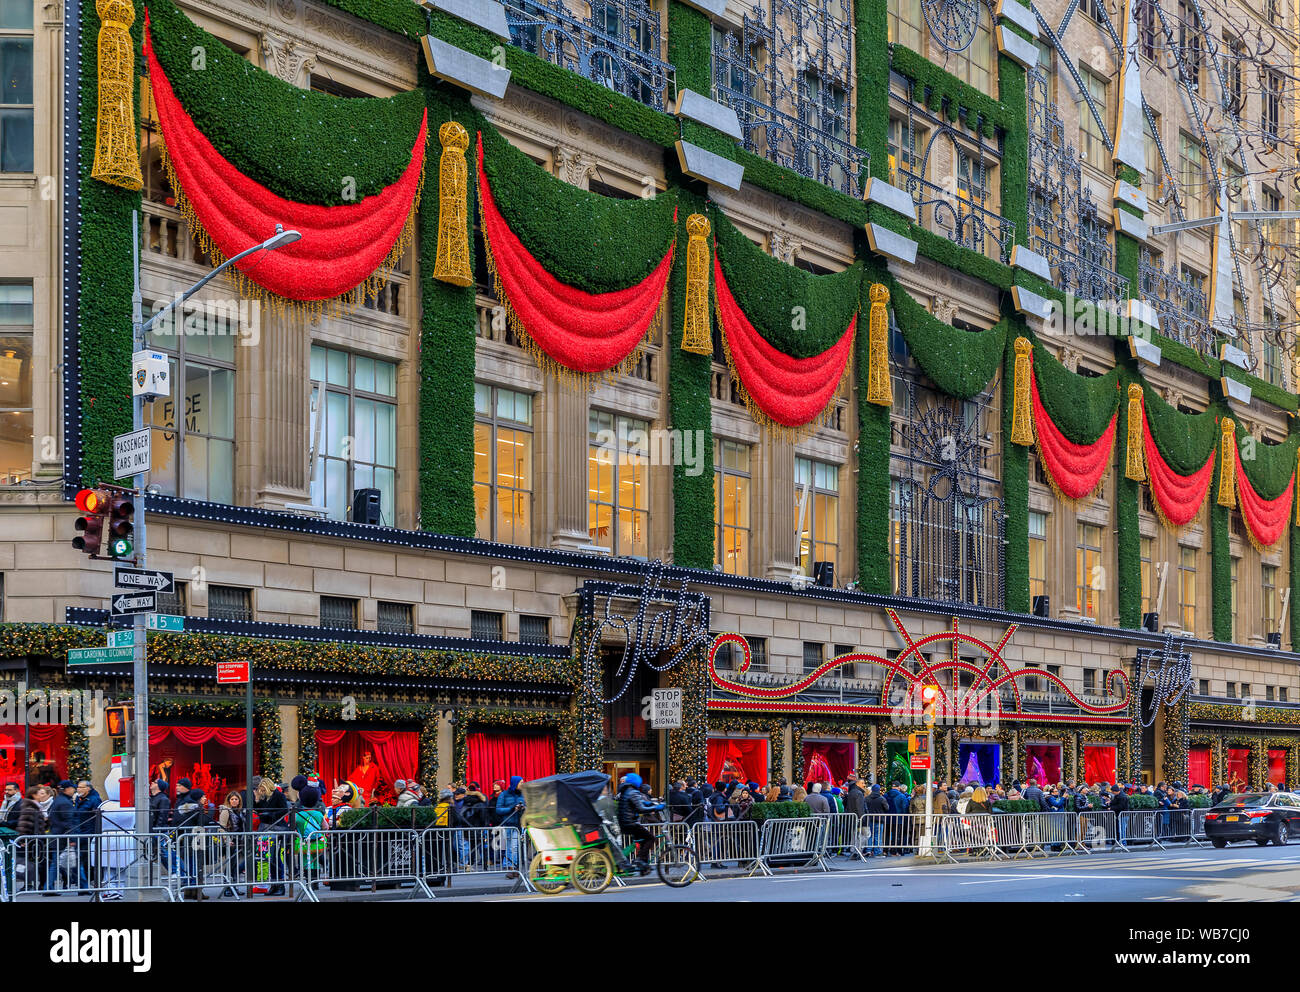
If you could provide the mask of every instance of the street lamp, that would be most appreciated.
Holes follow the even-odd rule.
[[[133,692],[135,704],[135,763],[132,769],[134,784],[135,831],[142,838],[149,831],[149,733],[145,614],[137,614],[134,619],[135,625],[133,668]],[[143,318],[143,304],[140,283],[139,249],[139,213],[133,210],[133,261],[134,283],[132,302],[133,351],[145,350],[147,333],[163,315],[185,302],[223,271],[241,260],[261,251],[271,251],[300,240],[302,234],[278,224],[272,236],[226,260],[160,309],[146,322]],[[146,472],[134,476],[133,486],[139,493],[134,519],[139,569],[146,568]],[[133,398],[133,431],[142,431],[145,396]],[[246,742],[246,755],[251,775],[251,729]],[[246,720],[251,724],[251,706]],[[251,700],[251,678],[249,688]]]

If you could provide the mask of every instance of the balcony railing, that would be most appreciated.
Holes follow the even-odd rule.
[[[713,99],[735,110],[739,120],[746,150],[806,177],[855,197],[861,196],[861,178],[869,161],[869,155],[846,140],[809,122],[782,111],[742,91],[714,84]]]
[[[1002,262],[1008,263],[1015,236],[1015,223],[987,208],[963,190],[949,190],[937,185],[906,169],[898,169],[898,174],[904,181],[904,187],[911,195],[916,206],[920,224],[927,230],[945,236],[948,240]]]
[[[1139,283],[1142,299],[1154,308],[1159,315],[1162,335],[1208,355],[1215,351],[1215,335],[1208,321],[1208,297],[1204,290],[1188,277],[1164,268],[1153,258],[1148,250],[1142,249],[1139,261]]]
[[[1107,267],[1101,260],[1078,254],[1044,237],[1032,235],[1029,240],[1031,249],[1046,258],[1055,272],[1054,284],[1056,288],[1079,299],[1094,302],[1118,302],[1127,298],[1129,280]]]
[[[661,59],[661,15],[642,0],[590,0],[585,17],[569,7],[565,0],[508,0],[505,11],[513,45],[659,111],[665,110],[665,97],[675,79],[674,67]]]

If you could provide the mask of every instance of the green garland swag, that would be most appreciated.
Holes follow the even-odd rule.
[[[535,711],[492,708],[457,709],[454,725],[453,769],[457,780],[464,781],[467,775],[468,737],[472,726],[487,729],[541,728],[556,731],[556,773],[578,772],[576,745],[573,721],[570,713],[556,710],[541,710]]]
[[[151,696],[149,702],[150,720],[166,719],[245,720],[245,702],[242,696],[216,699],[197,699],[175,696]],[[262,699],[254,701],[254,730],[259,749],[261,774],[278,782],[282,774],[282,730],[278,706],[274,701]],[[208,797],[220,802],[225,797]]]
[[[83,152],[79,157],[80,228],[77,242],[81,265],[78,307],[78,329],[81,346],[75,359],[80,363],[81,455],[81,480],[85,485],[113,479],[113,437],[131,430],[131,356],[134,349],[130,321],[133,282],[132,259],[132,211],[141,209],[142,194],[91,179],[98,118],[98,54],[95,42],[100,26],[94,3],[83,3],[80,8],[81,58],[78,67],[79,141]],[[143,18],[138,16],[130,31],[137,51],[143,35]],[[139,77],[135,81],[134,105],[139,107]]]
[[[708,212],[717,243],[718,257],[728,285],[748,319],[768,343],[783,353],[799,359],[815,356],[829,349],[843,336],[859,306],[863,267],[858,261],[841,272],[819,276],[793,266],[764,252],[737,229],[721,210],[714,206]]]
[[[474,385],[476,370],[476,288],[458,287],[433,278],[438,240],[438,212],[430,206],[439,202],[440,169],[426,169],[425,208],[418,212],[421,307],[421,340],[419,362],[420,529],[442,534],[472,538],[477,531],[474,491]],[[473,135],[483,118],[469,106],[468,96],[436,81],[420,70],[430,110],[427,160],[436,162],[442,153],[435,123],[456,119]],[[479,236],[475,219],[477,197],[468,196],[470,257],[475,258],[473,240]]]
[[[1003,215],[1015,224],[1015,239],[1018,244],[1027,245],[1029,232],[1027,195],[1028,183],[1028,115],[1026,76],[1024,68],[1003,53],[998,55],[999,94],[1011,125],[1005,129],[1001,170],[1001,208]]]
[[[1300,435],[1291,435],[1284,441],[1275,445],[1263,443],[1246,434],[1244,430],[1238,429],[1236,436],[1242,467],[1251,485],[1263,499],[1270,500],[1281,496],[1290,482],[1297,466],[1297,448],[1300,444]],[[1246,458],[1253,451],[1254,458]]]
[[[855,55],[856,87],[856,145],[870,155],[873,175],[888,179],[890,56],[888,44],[888,4],[879,0],[860,0],[852,5],[857,43]]]
[[[243,173],[288,200],[328,206],[353,202],[377,193],[395,182],[408,167],[426,102],[420,88],[388,98],[343,99],[297,87],[254,65],[188,19],[170,0],[148,0],[154,49],[182,106],[219,153]],[[430,119],[431,130],[436,131],[438,122]]]
[[[706,569],[714,568],[716,540],[711,391],[712,356],[689,353],[679,348],[685,315],[687,252],[682,249],[675,255],[670,285],[671,319],[669,326],[668,411],[671,426],[682,431],[683,439],[688,431],[695,431],[701,442],[702,470],[694,475],[682,459],[673,468],[673,562],[679,566]],[[688,215],[704,209],[704,200],[694,193],[684,189],[679,192],[678,245],[683,247],[687,243],[686,222]],[[713,310],[710,306],[709,320],[713,321]]]
[[[869,342],[867,333],[858,333],[855,341],[858,410],[857,541],[858,588],[862,592],[885,595],[893,592],[890,535],[891,476],[890,469],[891,407],[868,403]],[[881,262],[871,260],[865,263],[864,281],[879,282],[889,280],[888,271]],[[864,231],[854,235],[859,257],[870,259]],[[859,324],[865,331],[869,318],[869,311],[859,312]]]
[[[336,642],[315,642],[191,633],[151,635],[148,652],[150,663],[190,667],[211,666],[223,661],[246,660],[256,669],[341,673],[352,675],[406,676],[503,681],[534,681],[573,686],[577,681],[578,665],[570,658],[534,658],[452,651],[394,648]],[[46,624],[0,624],[0,657],[44,656],[57,659],[65,657],[68,648],[103,646],[103,631],[97,628]]]
[[[1126,440],[1124,444],[1116,443],[1112,454],[1116,468],[1117,590],[1120,627],[1133,629],[1140,627],[1142,618],[1139,507],[1141,484],[1125,476]],[[1120,371],[1120,393],[1126,397],[1129,384],[1141,381],[1132,360],[1122,353],[1117,345],[1117,367]],[[1128,402],[1121,402],[1119,406],[1116,437],[1127,439],[1128,425]]]
[[[429,790],[435,786],[438,769],[437,736],[438,732],[438,714],[427,706],[410,706],[362,703],[355,707],[355,719],[360,723],[401,724],[419,724],[418,751],[418,778]],[[316,768],[318,753],[316,737],[317,725],[320,720],[344,720],[344,706],[338,703],[325,704],[310,702],[299,708],[298,723],[298,743],[300,771],[305,772]]]
[[[1068,440],[1076,444],[1092,444],[1104,433],[1120,402],[1118,385],[1120,370],[1115,367],[1101,377],[1091,378],[1069,371],[1035,339],[1034,350],[1034,374],[1042,404],[1056,426]]]
[[[941,112],[951,120],[964,115],[969,128],[979,130],[984,137],[990,139],[995,136],[995,126],[1005,131],[1027,127],[1026,121],[1012,119],[1009,106],[963,82],[914,51],[898,43],[888,44],[891,69],[914,82],[919,90],[916,94],[935,113]]]
[[[1006,610],[1029,614],[1031,607],[1028,556],[1029,541],[1028,526],[1028,500],[1029,488],[1028,447],[1007,443],[1012,433],[1014,390],[1003,388],[1001,392],[1002,406],[1001,416],[1003,447],[1002,461],[1003,467],[1002,489],[1005,513],[1004,599]],[[1004,348],[1003,384],[1014,383],[1015,357],[1014,340],[1027,332],[1023,316],[1011,313],[1008,303],[1004,302],[1003,311],[1009,326]]]
[[[1223,376],[1248,385],[1252,392],[1252,400],[1260,400],[1271,404],[1292,413],[1297,411],[1300,398],[1280,387],[1267,382],[1224,361],[1221,366]]]
[[[1154,388],[1143,382],[1144,406],[1153,441],[1162,458],[1180,475],[1189,475],[1202,468],[1220,439],[1217,421],[1218,410],[1212,407],[1198,414],[1185,414],[1162,399]]]
[[[1234,637],[1231,609],[1230,510],[1218,504],[1222,459],[1221,445],[1216,445],[1210,492],[1208,496],[1211,564],[1211,630],[1214,641],[1232,642]],[[1211,395],[1214,399],[1210,408],[1221,416],[1227,412],[1217,383],[1211,383]]]
[[[67,751],[67,776],[72,781],[90,780],[92,772],[89,750],[89,739],[85,725],[79,724],[68,725],[65,740]]]
[[[322,0],[325,4],[346,12],[362,20],[415,40],[427,33],[427,20],[421,11],[406,0]]]
[[[667,686],[683,689],[682,728],[668,731],[668,776],[670,781],[694,777],[701,781],[705,780],[708,772],[707,753],[707,715],[706,706],[709,684],[707,673],[707,650],[698,647],[685,659],[666,674]]]
[[[545,171],[485,121],[481,125],[484,150],[484,166],[497,207],[528,251],[559,281],[592,293],[620,290],[641,282],[663,259],[676,234],[674,211],[678,197],[672,189],[648,199],[620,200],[585,191]],[[471,140],[470,167],[473,175],[475,147]],[[685,255],[685,240],[678,243]]]
[[[967,399],[980,393],[988,386],[1004,356],[1008,324],[1005,318],[988,330],[972,332],[955,328],[935,318],[892,277],[889,281],[890,298],[897,324],[913,357],[941,392],[959,399]]]

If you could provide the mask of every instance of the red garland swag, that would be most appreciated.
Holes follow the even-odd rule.
[[[639,283],[625,289],[595,294],[564,284],[550,274],[524,246],[495,203],[483,165],[482,135],[478,134],[477,153],[481,210],[488,251],[504,301],[533,344],[547,357],[564,368],[583,375],[605,373],[622,365],[642,342],[663,301],[674,252],[672,245],[656,268]]]
[[[321,206],[284,199],[239,171],[213,147],[181,105],[153,51],[147,8],[143,48],[168,158],[183,193],[213,244],[228,259],[272,236],[278,223],[303,235],[300,240],[271,252],[260,252],[235,265],[249,280],[280,296],[301,302],[329,300],[352,292],[382,266],[399,239],[411,213],[420,186],[427,138],[427,110],[415,139],[410,164],[398,180],[379,193],[347,205]]]
[[[1294,471],[1284,492],[1273,500],[1265,499],[1258,494],[1245,474],[1238,450],[1234,447],[1233,452],[1235,461],[1238,501],[1242,516],[1250,534],[1259,547],[1268,547],[1277,542],[1284,533],[1290,518],[1295,482]]]
[[[1184,476],[1174,471],[1161,456],[1150,429],[1143,403],[1143,439],[1147,471],[1152,497],[1164,520],[1174,527],[1184,526],[1195,518],[1208,492],[1213,473],[1214,453],[1213,448],[1204,465],[1193,474]]]
[[[1076,444],[1067,439],[1056,426],[1041,401],[1031,364],[1031,390],[1036,439],[1043,466],[1060,494],[1071,500],[1081,500],[1091,495],[1101,483],[1108,465],[1116,427],[1118,410],[1113,414],[1107,427],[1098,439],[1090,444]]]
[[[856,314],[839,340],[823,353],[800,360],[780,351],[766,341],[748,319],[730,291],[715,246],[714,273],[718,312],[725,342],[736,374],[754,404],[772,421],[787,428],[801,427],[810,424],[823,412],[838,388],[850,358],[857,320]]]

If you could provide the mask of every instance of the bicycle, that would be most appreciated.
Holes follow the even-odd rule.
[[[621,858],[616,861],[611,852],[615,843],[601,828],[593,828],[579,833],[569,826],[548,829],[528,828],[538,852],[529,865],[529,881],[538,892],[549,895],[559,894],[570,884],[583,894],[598,894],[608,888],[615,878],[639,877],[641,873],[634,861],[635,843],[620,847]],[[676,889],[686,887],[699,878],[698,860],[693,849],[687,845],[670,843],[666,835],[661,834],[652,844],[649,854],[649,862],[662,883]]]

